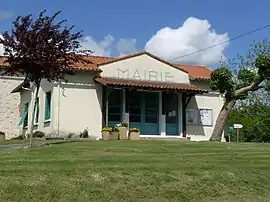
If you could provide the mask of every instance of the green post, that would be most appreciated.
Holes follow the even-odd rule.
[[[231,140],[231,135],[233,131],[233,127],[228,125],[226,125],[224,129],[224,131],[227,135],[228,133],[229,143]]]

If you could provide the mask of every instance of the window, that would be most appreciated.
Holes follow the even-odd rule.
[[[28,112],[29,104],[27,103],[25,103],[23,111],[21,117],[19,124],[19,125],[23,125],[23,127],[27,127],[28,125]]]
[[[50,91],[46,93],[45,100],[45,121],[48,120],[50,120],[51,116],[51,91]]]
[[[126,103],[126,110],[129,114],[129,121],[131,122],[140,123],[141,121],[141,108],[142,92],[138,91],[130,90],[131,91],[127,91],[126,98],[127,98]]]
[[[120,90],[114,90],[109,94],[108,101],[108,121],[111,122],[120,122],[121,120],[121,112],[122,98],[122,94]]]
[[[38,123],[39,121],[39,98],[37,98],[37,103],[35,111],[35,123]]]

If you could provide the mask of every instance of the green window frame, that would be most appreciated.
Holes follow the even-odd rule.
[[[19,125],[23,125],[23,127],[27,127],[28,125],[28,117],[29,103],[25,103],[24,106],[24,110],[23,110],[19,124]]]
[[[45,121],[50,120],[51,118],[51,95],[52,95],[51,91],[47,92],[46,91],[45,98]]]
[[[35,111],[35,123],[37,124],[39,121],[39,98],[37,98],[37,103]]]

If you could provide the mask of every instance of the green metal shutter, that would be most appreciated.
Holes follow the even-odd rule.
[[[19,125],[22,125],[24,122],[26,117],[29,118],[27,117],[28,113],[28,104],[27,102],[24,106],[24,109],[20,120]]]
[[[47,92],[46,94],[45,103],[45,120],[49,120],[50,119],[51,111],[51,92]]]
[[[38,123],[39,121],[39,98],[37,98],[36,112],[35,121],[35,123]]]

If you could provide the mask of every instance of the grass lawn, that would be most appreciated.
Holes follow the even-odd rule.
[[[17,144],[29,144],[29,139],[26,139],[22,140],[10,140],[0,141],[0,147],[2,145]],[[41,142],[45,140],[41,140],[33,139],[33,142]]]
[[[4,141],[0,141],[0,145],[17,144],[25,144],[29,143],[29,140],[6,140]]]
[[[0,201],[60,201],[64,202],[71,201],[144,201],[148,202],[185,201],[270,201],[270,144],[246,144],[206,142],[202,143],[162,141],[90,141],[88,142],[77,142],[45,146],[38,148],[0,152]]]

